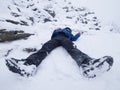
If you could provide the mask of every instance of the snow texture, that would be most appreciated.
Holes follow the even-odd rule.
[[[120,52],[120,23],[119,18],[120,20],[120,14],[117,9],[120,8],[119,4],[120,2],[119,0],[0,0],[0,29],[5,29],[9,31],[12,30],[22,30],[29,33],[36,34],[25,40],[19,40],[11,42],[0,43],[0,90],[120,90],[120,68],[119,70],[120,64],[120,56],[119,58]],[[77,33],[79,30],[84,32],[80,38],[75,42],[74,42],[80,50],[92,57],[97,58],[107,55],[111,55],[114,59],[114,63],[112,69],[108,72],[101,75],[93,79],[90,79],[83,77],[82,72],[79,68],[75,62],[63,47],[59,47],[52,51],[43,61],[40,65],[35,76],[28,78],[24,78],[17,75],[9,71],[5,64],[5,59],[13,57],[19,59],[23,59],[27,57],[34,52],[28,53],[24,51],[27,48],[35,48],[39,50],[45,42],[49,40],[54,29],[61,27],[63,28],[67,26],[73,29],[73,33]]]

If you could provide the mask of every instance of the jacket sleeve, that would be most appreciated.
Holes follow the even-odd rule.
[[[80,37],[80,33],[75,34],[77,35],[71,37],[72,42],[73,41],[75,41]]]

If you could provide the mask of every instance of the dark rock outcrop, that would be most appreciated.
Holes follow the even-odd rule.
[[[32,35],[34,35],[29,33],[24,33],[24,31],[6,31],[6,29],[0,29],[0,42],[12,41],[22,39],[27,39],[27,37],[28,37]]]

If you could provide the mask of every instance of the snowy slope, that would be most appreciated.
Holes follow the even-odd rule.
[[[119,22],[120,16],[120,14],[118,10],[120,6],[119,7],[120,1],[118,0],[83,0],[85,1],[81,0],[82,5],[86,5],[86,7],[90,8],[92,11],[93,9],[102,21],[108,23],[108,20],[110,24],[111,23],[113,22],[117,24],[118,25],[120,25],[120,20]]]
[[[106,18],[107,13],[107,9],[103,11],[103,8],[107,6],[104,4],[101,9],[99,5],[95,0],[91,0],[94,2],[93,3],[88,0],[74,0],[18,0],[0,0],[0,29],[15,30],[21,30],[35,34],[26,40],[21,40],[10,42],[0,43],[0,90],[120,90],[120,85],[119,87],[120,79],[120,72],[119,68],[120,62],[119,63],[120,58],[119,56],[120,52],[119,47],[120,49],[120,33],[119,35],[120,30],[117,21],[119,17],[119,12],[115,19]],[[114,65],[110,71],[96,78],[92,79],[88,79],[82,76],[81,70],[79,69],[74,61],[66,51],[61,47],[56,48],[40,65],[36,75],[32,77],[28,78],[23,78],[12,73],[8,69],[5,64],[5,58],[9,58],[12,57],[22,59],[20,58],[25,58],[31,54],[24,51],[25,48],[35,48],[38,50],[41,48],[42,44],[49,40],[52,32],[55,28],[60,27],[70,26],[75,34],[79,30],[83,30],[85,32],[78,41],[75,42],[78,48],[79,49],[92,57],[98,58],[107,55],[111,55],[114,59]],[[17,25],[6,21],[7,20],[13,20],[19,22]],[[100,5],[101,4],[106,3],[110,1],[99,0]],[[8,50],[11,50],[9,54],[7,56]],[[114,7],[112,11],[108,13],[111,13],[114,11]],[[115,15],[110,15],[111,18]],[[110,6],[112,9],[112,2]],[[113,7],[118,5],[116,3]],[[105,14],[101,13],[105,11]]]

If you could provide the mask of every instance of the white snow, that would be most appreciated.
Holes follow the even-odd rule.
[[[0,43],[0,90],[120,90],[120,60],[120,56],[119,58],[120,52],[120,23],[119,18],[120,20],[120,14],[118,9],[120,8],[119,4],[120,2],[119,0],[29,0],[31,2],[28,3],[27,0],[24,0],[24,3],[21,3],[22,0],[4,0],[0,0],[0,29],[15,30],[23,30],[26,32],[36,34],[30,37],[26,40],[19,40],[11,42]],[[90,56],[95,58],[99,58],[103,56],[108,55],[112,56],[114,59],[114,63],[112,68],[110,71],[103,74],[93,79],[90,79],[83,77],[82,72],[78,67],[74,60],[71,57],[63,47],[59,47],[52,51],[43,61],[40,65],[35,76],[28,78],[24,78],[17,75],[9,71],[5,64],[5,59],[8,58],[12,57],[20,59],[28,57],[28,56],[33,53],[28,53],[23,51],[24,48],[37,48],[38,51],[44,43],[50,39],[52,32],[55,28],[62,27],[66,27],[64,26],[69,26],[73,29],[73,33],[77,33],[77,30],[82,30],[85,32],[75,43],[79,49]],[[96,14],[99,19],[98,22],[102,22],[100,23],[101,27],[102,25],[101,30],[87,30],[93,26],[93,22],[91,21],[88,25],[84,25],[79,23],[75,24],[76,16],[80,14],[74,11],[73,12],[65,13],[62,7],[67,6],[65,5],[71,6],[67,3],[71,1],[73,6],[79,7],[88,7],[88,10],[95,12],[95,16]],[[5,22],[5,19],[12,19],[17,21],[22,20],[24,20],[28,22],[29,26],[15,25]],[[54,22],[54,19],[43,10],[41,10],[45,8],[49,8],[57,12],[56,18],[59,22]],[[18,13],[23,16],[16,18],[14,17],[10,14],[12,11]],[[40,14],[33,12],[31,8],[33,8],[36,7],[43,12]],[[33,26],[30,21],[27,18],[32,15],[35,19],[35,22]],[[43,23],[44,16],[50,18],[53,22]],[[32,7],[27,9],[27,5],[32,5],[33,2],[36,5]],[[72,16],[74,17],[70,20],[69,20],[65,18],[68,14],[68,16]],[[6,58],[5,56],[7,53],[7,51],[12,49],[12,50]],[[21,12],[17,11],[16,7],[20,8]],[[17,6],[12,3],[16,2],[20,6]],[[42,19],[38,19],[39,15],[41,15]],[[7,9],[8,5],[11,9],[12,10]],[[64,4],[64,1],[68,2]],[[89,20],[91,17],[93,16],[89,16]],[[78,12],[81,13],[83,12]]]
[[[82,5],[84,5],[89,8],[95,11],[96,13],[99,17],[99,19],[100,17],[102,21],[108,23],[112,23],[113,22],[120,26],[120,20],[119,22],[120,16],[120,14],[118,10],[120,8],[119,3],[120,5],[120,1],[118,0],[78,0],[81,1]]]

